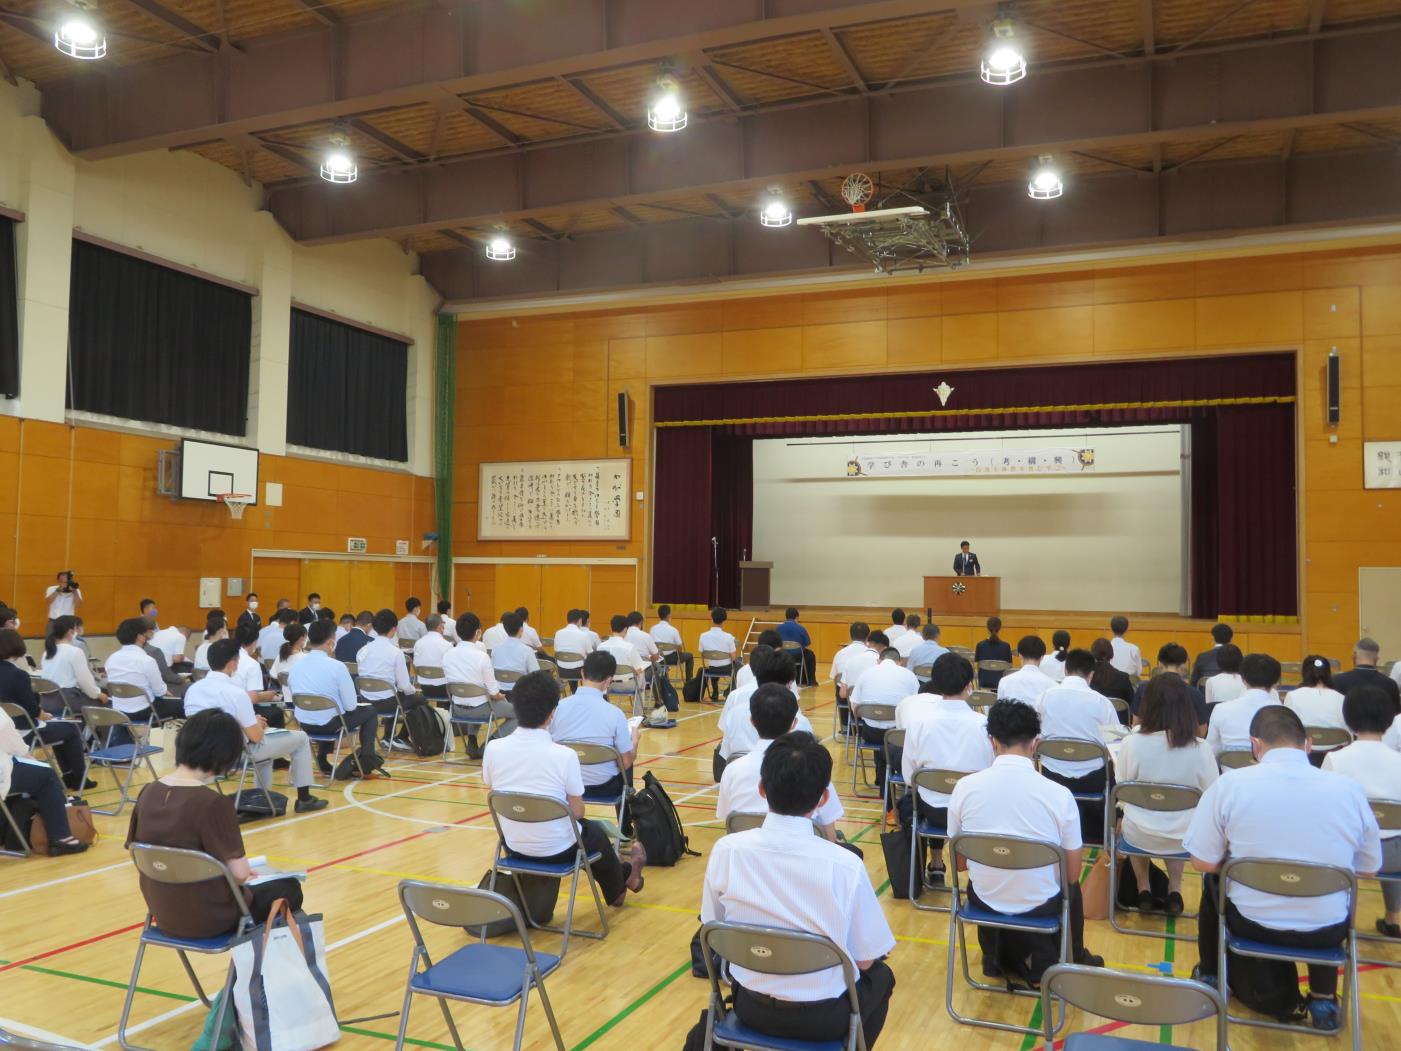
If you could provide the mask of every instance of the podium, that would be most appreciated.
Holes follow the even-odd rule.
[[[924,581],[924,606],[934,615],[990,616],[1000,612],[1000,579],[996,577],[980,576],[925,576]]]
[[[738,563],[739,575],[739,608],[743,610],[767,610],[770,604],[770,578],[773,562],[742,561]]]

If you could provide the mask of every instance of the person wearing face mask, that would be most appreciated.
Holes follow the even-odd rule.
[[[261,631],[263,624],[261,616],[257,611],[259,607],[258,596],[256,592],[249,592],[246,598],[246,609],[240,613],[235,626],[240,627],[246,624],[251,624],[255,631]]]
[[[307,595],[307,604],[298,613],[298,622],[303,626],[307,626],[317,619],[321,606],[321,596],[314,592]]]

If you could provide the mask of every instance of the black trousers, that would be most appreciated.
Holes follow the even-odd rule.
[[[286,712],[280,703],[273,702],[255,704],[255,714],[260,715],[267,720],[269,728],[285,728],[286,722]]]
[[[947,808],[931,806],[913,789],[903,795],[896,806],[897,817],[901,825],[912,832],[914,813],[917,807],[919,818],[922,822],[926,821],[941,827],[947,827]],[[929,838],[924,840],[926,851],[933,854],[935,858],[940,858],[945,840]]]
[[[252,899],[249,905],[250,912],[255,922],[260,923],[265,922],[272,904],[279,899],[286,899],[293,910],[301,910],[303,903],[303,890],[301,881],[292,876],[260,884],[252,889]]]
[[[37,733],[41,741],[51,748],[63,773],[65,787],[74,790],[82,790],[85,757],[81,733],[78,726],[72,723],[51,721],[39,725]]]
[[[1104,768],[1079,778],[1066,777],[1043,767],[1041,773],[1047,778],[1066,787],[1073,793],[1108,793],[1108,773]],[[1104,804],[1091,802],[1077,802],[1081,821],[1082,841],[1086,844],[1104,845]]]
[[[446,700],[448,696],[446,684],[420,684],[420,691],[423,698],[430,700]]]
[[[694,674],[694,655],[688,652],[680,651],[673,651],[665,655],[665,662],[669,665],[675,666],[679,664],[683,664],[686,679],[692,678]]]
[[[30,798],[37,807],[50,843],[69,838],[72,834],[66,814],[66,797],[62,784],[48,765],[33,765],[29,763],[13,762],[9,790],[10,795],[24,795]],[[27,840],[29,829],[22,829]]]
[[[980,947],[985,959],[1005,960],[1012,956],[1026,976],[1038,981],[1045,968],[1059,961],[1060,934],[1036,934],[979,926],[977,930]],[[1080,884],[1072,881],[1069,886],[1070,942],[1073,962],[1085,955],[1083,901]],[[1024,916],[1059,916],[1061,911],[1061,895],[1057,894],[1040,905],[1017,915]],[[967,896],[973,904],[983,908],[993,908],[978,897],[970,880],[967,886]]]
[[[1278,930],[1262,926],[1243,916],[1228,898],[1226,905],[1226,924],[1231,932],[1242,937],[1284,947],[1337,949],[1347,936],[1349,927],[1347,921],[1312,930]],[[1219,877],[1215,875],[1203,876],[1203,886],[1199,910],[1198,935],[1201,974],[1216,976],[1220,919],[1217,908],[1217,896],[1219,892]],[[1323,997],[1336,996],[1339,980],[1338,970],[1330,965],[1310,965],[1308,969],[1310,992]]]
[[[179,719],[184,718],[183,703],[179,698],[162,698],[155,698],[153,705],[135,713],[127,713],[131,723],[145,725],[151,722],[153,713],[162,720]],[[111,729],[109,737],[105,736],[99,746],[128,744],[133,743],[130,735],[124,727],[118,726]]]
[[[584,849],[589,853],[599,852],[600,856],[590,867],[605,902],[609,904],[619,903],[626,890],[626,882],[631,873],[631,866],[623,863],[614,849],[612,841],[598,823],[585,819],[579,822]],[[519,854],[508,847],[508,854],[519,858],[556,863],[568,863],[573,861],[576,855],[576,848],[572,847],[555,855],[543,857]]]
[[[850,1003],[847,995],[819,1001],[786,1001],[750,991],[735,983],[733,987],[734,1011],[744,1024],[764,1034],[785,1039],[813,1041],[844,1040],[849,1029]],[[857,976],[856,990],[866,1047],[873,1048],[884,1026],[895,983],[893,971],[884,960],[877,960]],[[705,1012],[687,1036],[683,1051],[700,1051],[704,1046]]]
[[[719,700],[719,682],[721,677],[734,675],[734,665],[732,661],[730,664],[704,667],[703,671],[707,677],[703,681],[703,689],[708,688],[712,700]],[[730,681],[733,687],[733,680]]]
[[[391,723],[397,708],[401,708],[406,713],[412,709],[424,706],[427,702],[422,695],[401,693],[396,697],[385,698],[373,701],[372,705],[374,709],[385,722],[384,737],[389,738]],[[401,739],[407,739],[407,731],[401,719],[397,730]]]
[[[811,649],[803,648],[799,656],[794,656],[795,672],[800,668],[802,673],[799,677],[800,684],[811,685],[816,684],[816,659],[815,654]]]
[[[371,751],[375,748],[376,728],[378,713],[372,706],[361,705],[344,715],[345,726],[351,734],[358,732],[359,751]],[[318,743],[318,759],[324,763],[331,752],[331,744],[326,742]],[[323,727],[318,725],[313,728],[319,730]]]
[[[881,746],[874,752],[875,782],[876,787],[883,790],[884,786],[886,769],[886,759],[884,745],[884,741],[887,728],[880,728],[872,726],[861,719],[859,726],[860,738],[863,743]]]

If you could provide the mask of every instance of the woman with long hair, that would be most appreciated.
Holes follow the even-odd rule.
[[[108,699],[95,680],[86,656],[76,643],[79,626],[77,618],[65,615],[51,620],[45,640],[40,675],[58,685],[60,692],[59,696],[47,695],[42,702],[45,711],[52,715],[62,716],[66,707],[76,714],[85,705],[106,705]]]
[[[284,641],[270,670],[270,674],[275,682],[281,683],[285,673],[289,672],[292,665],[307,654],[307,626],[295,622],[285,627],[283,633]],[[289,687],[282,685],[281,687],[285,704],[291,706],[291,692]]]
[[[1348,728],[1343,712],[1344,698],[1342,693],[1333,688],[1331,663],[1322,655],[1308,655],[1301,663],[1300,687],[1283,694],[1283,704],[1295,711],[1306,728]],[[1324,756],[1333,749],[1314,745],[1310,753],[1310,761],[1315,766],[1321,766]]]
[[[1071,644],[1071,634],[1067,631],[1062,629],[1054,632],[1052,636],[1052,651],[1042,660],[1040,667],[1043,673],[1057,682],[1062,682],[1064,678],[1064,663]]]
[[[1205,791],[1220,775],[1213,749],[1197,735],[1197,716],[1183,680],[1175,675],[1156,675],[1145,688],[1139,711],[1139,730],[1123,739],[1116,762],[1117,782],[1140,781],[1181,785]],[[1144,850],[1165,854],[1179,853],[1194,810],[1159,812],[1125,804],[1121,829],[1122,840]],[[1168,891],[1166,901],[1155,901],[1149,889],[1149,859],[1131,854],[1130,861],[1139,889],[1138,909],[1165,908],[1172,916],[1181,914],[1184,907],[1181,888],[1184,861],[1167,859]]]
[[[1010,644],[1000,638],[1002,622],[998,616],[992,616],[987,619],[986,624],[988,638],[978,642],[975,647],[975,660],[979,662],[996,660],[1010,663],[1012,658],[1012,649]],[[984,671],[980,668],[978,672],[978,688],[996,690],[1003,673],[999,671]]]
[[[213,643],[229,636],[227,621],[222,614],[211,613],[207,619],[203,640],[198,647],[193,662],[194,669],[208,673],[209,669],[208,654],[209,648]]]

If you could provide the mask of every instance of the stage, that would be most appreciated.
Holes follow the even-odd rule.
[[[1008,610],[1000,612],[1004,625],[1000,636],[1014,647],[1021,636],[1037,633],[1049,646],[1053,632],[1064,629],[1071,633],[1073,647],[1087,647],[1096,637],[1110,638],[1109,620],[1121,611]],[[849,641],[848,625],[862,619],[875,630],[890,626],[890,608],[818,606],[801,607],[800,623],[808,629],[819,664],[819,673],[824,679],[832,655]],[[1136,613],[1124,612],[1131,622],[1127,638],[1139,646],[1148,665],[1154,662],[1159,647],[1169,642],[1179,642],[1194,656],[1211,645],[1209,630],[1215,622],[1161,613]],[[1302,659],[1299,623],[1246,623],[1228,620],[1236,632],[1233,642],[1245,652],[1267,652],[1283,662]],[[941,643],[971,647],[986,636],[985,617],[946,616],[934,618],[941,628]],[[783,620],[785,607],[772,607],[762,610],[730,610],[726,627],[742,644],[752,624],[754,633]],[[696,653],[698,636],[711,625],[708,611],[700,606],[675,607],[671,618],[691,651]],[[906,612],[924,616],[924,610],[906,606]]]

